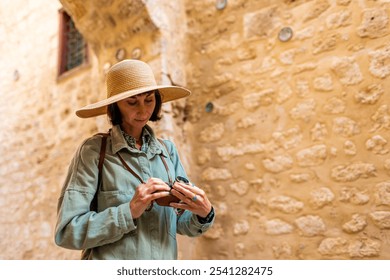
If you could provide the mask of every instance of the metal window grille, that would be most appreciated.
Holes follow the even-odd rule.
[[[85,41],[83,37],[77,29],[72,19],[65,11],[61,10],[60,13],[60,38],[59,75],[60,75],[70,70],[82,65],[87,62],[88,55],[87,50],[87,46]]]
[[[66,69],[67,71],[83,64],[85,55],[85,45],[84,40],[82,36],[78,31],[75,26],[73,20],[70,19],[67,24],[68,31],[66,35],[67,36],[66,53]]]

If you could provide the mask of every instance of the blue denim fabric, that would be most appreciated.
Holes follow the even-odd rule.
[[[178,152],[173,142],[164,139],[167,149],[156,139],[150,126],[145,127],[150,135],[146,151],[136,149],[129,146],[124,137],[119,126],[113,126],[107,139],[107,145],[102,176],[102,185],[98,193],[98,212],[90,211],[90,204],[97,190],[98,164],[102,135],[93,136],[83,142],[75,154],[70,165],[58,203],[57,212],[58,216],[55,232],[55,241],[57,245],[65,248],[77,250],[88,250],[90,259],[177,259],[177,247],[176,234],[181,234],[193,237],[201,235],[211,227],[215,218],[209,223],[201,224],[194,213],[186,211],[180,216],[176,214],[173,208],[160,206],[155,203],[151,211],[143,213],[137,220],[133,220],[130,210],[129,202],[134,194],[136,187],[140,184],[139,180],[124,168],[117,155],[118,152],[130,167],[145,181],[152,177],[157,177],[168,183],[167,172],[159,155],[162,154],[168,164],[171,177],[182,176],[187,177],[179,158]]]

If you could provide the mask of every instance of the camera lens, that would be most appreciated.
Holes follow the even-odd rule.
[[[188,184],[189,184],[189,180],[181,176],[177,176],[176,179],[176,181],[181,183]]]

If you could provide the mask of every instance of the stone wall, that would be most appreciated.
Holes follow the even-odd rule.
[[[199,185],[207,189],[217,206],[218,219],[215,227],[201,242],[196,253],[200,258],[267,259],[332,259],[389,258],[390,180],[389,138],[390,134],[390,87],[389,1],[238,1],[229,1],[225,9],[219,10],[213,6],[215,1],[205,1],[203,5],[192,1],[186,2],[192,56],[188,71],[191,75],[189,86],[194,92],[188,103],[189,136],[196,155],[193,162],[199,175]],[[281,34],[288,26],[293,35],[289,40],[286,32]]]
[[[0,67],[1,83],[1,99],[0,110],[2,117],[0,139],[0,153],[2,159],[0,165],[0,203],[1,207],[0,224],[0,259],[47,259],[66,258],[69,253],[55,246],[53,237],[58,193],[65,175],[66,167],[79,139],[89,134],[89,130],[93,130],[94,122],[81,122],[74,117],[74,108],[86,102],[98,89],[95,85],[96,70],[93,70],[97,60],[92,56],[90,66],[81,69],[64,79],[57,80],[58,33],[59,21],[58,12],[61,6],[58,2],[40,0],[27,2],[19,0],[17,1],[2,1],[0,5],[0,14],[2,19],[0,25],[0,36],[3,40],[0,45],[1,57]]]
[[[180,258],[189,259],[390,259],[390,158],[389,154],[390,124],[390,63],[389,24],[390,0],[308,0],[249,1],[239,0],[174,1],[64,0],[59,3],[43,0],[25,2],[19,0],[0,4],[0,36],[7,39],[0,47],[2,54],[0,65],[2,103],[0,109],[4,119],[1,123],[0,204],[2,208],[0,216],[0,259],[55,259],[78,258],[80,253],[58,248],[53,241],[56,201],[70,158],[82,139],[93,133],[107,129],[105,117],[82,121],[74,116],[75,109],[104,97],[104,72],[123,55],[148,61],[161,82],[188,86],[194,93],[186,101],[168,104],[164,108],[164,119],[156,129],[159,134],[172,138],[179,146],[183,160],[193,181],[206,190],[215,205],[218,217],[215,226],[204,237],[193,240],[185,238],[180,239]],[[90,65],[57,80],[58,14],[62,4],[90,44]]]

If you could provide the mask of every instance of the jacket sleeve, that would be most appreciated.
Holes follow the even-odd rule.
[[[70,249],[87,249],[103,245],[114,242],[120,239],[123,235],[136,229],[133,221],[128,203],[124,203],[115,207],[110,207],[100,212],[90,211],[90,205],[97,189],[98,173],[98,164],[101,142],[101,136],[95,136],[85,141],[78,149],[72,160],[58,201],[57,210],[57,221],[55,231],[55,243],[59,246]]]
[[[202,234],[208,230],[213,224],[215,219],[215,214],[213,219],[209,223],[203,224],[200,223],[196,215],[189,211],[185,211],[182,215],[178,216],[177,223],[177,233],[179,234],[186,235],[192,237],[198,236]],[[175,172],[176,176],[182,176],[188,178],[180,159],[178,152],[173,142],[168,140],[164,140],[168,150],[172,162],[175,168]]]

